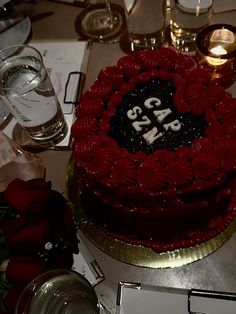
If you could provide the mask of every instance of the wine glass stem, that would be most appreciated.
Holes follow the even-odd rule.
[[[113,28],[113,20],[111,8],[110,1],[108,0],[106,0],[106,7],[108,20],[108,24],[110,28]]]

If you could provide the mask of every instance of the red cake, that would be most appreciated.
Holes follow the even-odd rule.
[[[109,66],[100,72],[97,79],[91,87],[82,97],[76,112],[77,118],[72,127],[74,162],[79,175],[79,187],[86,212],[90,219],[111,236],[129,243],[150,247],[159,252],[192,246],[214,237],[225,229],[235,216],[235,207],[234,182],[236,162],[236,99],[215,83],[206,70],[201,68],[194,57],[181,54],[169,48],[162,48],[158,51],[144,50],[122,57],[115,66]]]

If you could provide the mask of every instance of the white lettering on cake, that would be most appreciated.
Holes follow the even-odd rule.
[[[137,115],[142,113],[142,109],[138,106],[135,106],[135,107],[127,112],[127,116],[130,120],[134,120],[139,116]]]
[[[132,123],[133,126],[137,132],[143,131],[141,130],[143,129],[142,126],[146,125],[150,125],[151,123],[151,122],[147,116],[142,116],[142,121],[136,121]]]
[[[157,110],[153,111],[154,116],[157,117],[158,122],[161,123],[162,123],[165,118],[170,114],[171,114],[172,111],[168,108],[169,109]]]
[[[142,135],[143,137],[146,141],[148,145],[150,145],[154,143],[157,139],[163,136],[163,133],[158,133],[158,131],[157,127],[153,127],[153,129]]]
[[[157,127],[153,127],[152,129],[148,131],[144,134],[141,136],[144,138],[148,145],[150,145],[154,143],[157,139],[161,138],[164,134],[161,132],[159,132]],[[167,108],[165,109],[157,110],[153,110],[153,115],[157,118],[157,122],[161,124],[166,118],[168,116],[172,113],[171,109]],[[151,123],[150,119],[146,116],[140,116],[142,120],[136,121],[133,122],[132,125],[136,131],[136,132],[140,132],[143,130],[143,126],[146,126],[151,124]],[[153,97],[149,97],[151,98],[146,99],[144,103],[145,108],[149,109],[153,109],[154,107],[158,107],[161,105],[161,101],[159,98]],[[163,126],[164,130],[168,131],[169,129],[175,132],[179,131],[181,128],[181,122],[177,119],[169,123],[163,124]],[[134,106],[133,109],[128,110],[127,112],[127,116],[131,121],[135,120],[139,117],[138,116],[142,114],[142,109],[138,106]]]
[[[157,108],[158,107],[161,105],[161,100],[159,98],[153,97],[148,98],[146,101],[145,99],[144,106],[148,109],[152,109],[154,104]]]
[[[171,130],[176,132],[180,130],[181,128],[181,122],[180,124],[179,119],[178,121],[177,119],[167,124],[164,124],[163,126],[166,131],[170,128]]]

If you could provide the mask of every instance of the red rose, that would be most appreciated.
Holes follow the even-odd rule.
[[[45,271],[47,266],[45,262],[42,258],[35,256],[15,256],[10,259],[6,269],[6,277],[9,282],[14,283],[26,284]]]
[[[52,241],[50,231],[50,227],[48,219],[44,219],[35,224],[27,225],[22,228],[13,234],[5,238],[5,245],[6,245],[8,249],[12,250],[14,255],[16,250],[20,253],[24,252],[26,254],[33,254],[31,253],[36,252],[48,241]]]
[[[23,286],[42,273],[53,268],[63,268],[70,269],[73,264],[73,253],[78,253],[78,241],[76,235],[76,229],[73,221],[72,214],[65,198],[58,192],[51,189],[51,183],[47,182],[43,179],[34,179],[26,182],[18,178],[11,182],[3,193],[4,206],[10,206],[9,210],[10,214],[1,223],[1,231],[5,239],[4,244],[9,251],[9,262],[6,269],[6,278],[12,287],[4,300],[9,313],[11,313],[12,306],[16,301],[18,292],[21,291]]]
[[[11,288],[6,296],[5,295],[4,302],[4,307],[5,311],[2,313],[0,309],[0,313],[2,314],[10,314],[14,313],[15,309],[19,296],[22,292],[25,286],[26,285],[20,286],[22,285],[16,285]]]
[[[28,181],[24,181],[20,179],[16,179],[10,182],[10,183],[4,192],[4,198],[7,203],[11,206],[15,208],[21,214],[26,213],[32,206],[36,201],[40,202],[44,202],[46,203],[51,200],[51,183],[47,182],[43,179],[33,179]]]

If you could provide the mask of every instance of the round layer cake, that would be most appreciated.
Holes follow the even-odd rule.
[[[162,48],[158,51],[144,50],[122,57],[115,66],[109,66],[100,72],[97,79],[91,87],[82,97],[76,111],[77,118],[72,127],[73,151],[76,168],[79,174],[79,187],[86,212],[90,219],[113,237],[131,243],[140,244],[151,248],[159,252],[195,245],[211,238],[222,232],[235,216],[236,199],[234,194],[236,158],[236,99],[211,80],[209,73],[199,65],[194,57],[181,54],[170,48]]]

